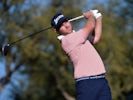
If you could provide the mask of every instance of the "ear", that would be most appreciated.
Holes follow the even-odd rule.
[[[58,34],[59,33],[55,28],[54,31],[55,32]]]
[[[54,27],[53,30],[55,33],[58,33],[56,29]]]
[[[54,28],[54,32],[55,32],[60,35],[60,32],[55,29]]]
[[[55,28],[54,31],[55,32],[57,33],[57,30]]]

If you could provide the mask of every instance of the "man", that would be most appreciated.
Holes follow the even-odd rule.
[[[60,14],[56,14],[53,18],[52,17],[51,24],[55,30],[60,36],[58,38],[61,42],[62,47],[63,49],[70,58],[74,66],[74,77],[76,81],[76,96],[77,100],[111,100],[111,94],[110,89],[108,85],[108,83],[105,77],[105,70],[104,65],[99,55],[93,46],[93,44],[97,44],[99,41],[101,37],[102,31],[102,17],[100,12],[99,14],[96,10],[92,10],[83,14],[87,21],[83,28],[76,32],[74,32],[71,24],[64,15]],[[90,40],[89,42],[88,38],[89,36]]]

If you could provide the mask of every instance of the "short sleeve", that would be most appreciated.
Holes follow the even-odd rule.
[[[64,37],[63,36],[62,43],[62,47],[66,53],[69,53],[70,52],[75,48],[83,44],[86,40],[86,38],[84,36],[83,30],[79,30],[79,31],[71,33]]]

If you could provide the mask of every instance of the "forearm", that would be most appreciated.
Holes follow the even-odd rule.
[[[94,30],[96,21],[95,20],[94,16],[90,16],[88,19],[87,23],[86,23],[85,27],[87,31],[87,33],[90,33]]]
[[[102,17],[100,17],[96,19],[96,24],[94,32],[95,33],[94,36],[93,44],[97,44],[99,41],[101,37],[102,33]]]
[[[89,19],[88,20],[84,27],[83,26],[84,33],[85,31],[87,38],[89,34],[94,30],[95,26],[95,19],[94,15],[90,12],[88,13],[86,13],[84,14],[85,18]],[[87,14],[88,14],[88,15],[87,16]]]

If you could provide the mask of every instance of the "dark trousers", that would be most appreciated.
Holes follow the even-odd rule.
[[[89,79],[83,80],[76,82],[76,97],[77,99],[75,100],[112,100],[111,95],[111,93],[110,88],[106,79],[105,78],[101,78],[99,79]]]

